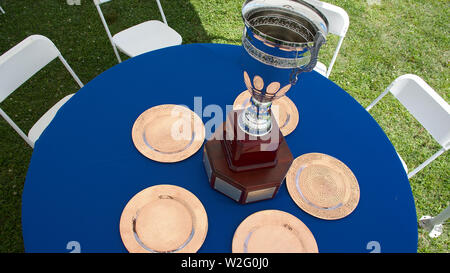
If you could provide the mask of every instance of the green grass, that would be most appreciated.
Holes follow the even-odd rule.
[[[449,74],[450,45],[449,38],[449,2],[442,0],[371,0],[366,1],[330,0],[329,2],[345,8],[350,17],[350,28],[330,78],[343,88],[364,106],[368,106],[396,77],[406,73],[418,74],[448,102],[450,93]],[[116,64],[115,56],[95,8],[91,0],[81,0],[81,6],[68,6],[65,0],[0,0],[0,5],[8,12],[0,17],[0,55],[31,34],[41,34],[50,38],[57,46],[84,83]],[[242,30],[240,11],[243,0],[162,0],[168,23],[183,36],[183,43],[220,43],[239,44]],[[0,252],[20,252],[24,251],[21,229],[21,196],[26,174],[32,151],[4,120],[0,118]],[[0,105],[26,132],[46,110],[63,97],[77,90],[77,85],[58,62],[53,62]],[[439,146],[392,96],[388,96],[371,111],[411,170],[438,150]],[[446,153],[410,180],[418,216],[435,215],[449,205],[450,198],[450,155]],[[152,18],[160,18],[156,4],[153,0],[115,0],[102,6],[113,34],[125,28]],[[429,238],[426,232],[419,228],[419,252],[449,252],[449,226],[445,225],[445,233],[436,239]],[[330,60],[337,41],[336,37],[330,37],[328,44],[322,49],[320,59],[326,63]]]

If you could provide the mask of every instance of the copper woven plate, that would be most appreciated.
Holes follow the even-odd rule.
[[[135,122],[132,129],[132,137],[135,147],[145,156],[153,160],[161,162],[177,162],[185,159],[192,155],[200,149],[204,140],[205,134],[205,130],[204,125],[200,117],[189,109],[178,105],[166,104],[153,107],[147,110],[140,115]]]
[[[286,184],[289,194],[297,205],[306,212],[314,216],[322,219],[333,220],[345,217],[351,213],[357,207],[360,196],[360,191],[358,182],[352,171],[343,163],[339,160],[329,155],[318,153],[309,153],[296,158],[292,164],[286,177]]]
[[[175,252],[186,253],[196,253],[203,243],[206,237],[208,226],[208,221],[206,212],[201,202],[195,195],[183,188],[172,185],[156,185],[143,190],[134,196],[127,204],[122,213],[120,221],[120,234],[123,242],[128,251],[132,253],[171,253]]]
[[[283,135],[286,136],[290,134],[297,127],[299,120],[299,115],[298,110],[295,104],[287,97],[285,96],[280,98],[273,101],[272,108],[273,115],[275,118]],[[233,110],[243,109],[249,106],[250,104],[251,95],[248,91],[244,91],[236,98],[233,104]]]
[[[238,226],[233,237],[232,248],[232,253],[318,253],[318,247],[315,239],[312,233],[304,223],[294,216],[288,213],[278,210],[263,210],[250,215]]]

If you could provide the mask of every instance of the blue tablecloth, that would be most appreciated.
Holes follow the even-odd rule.
[[[137,117],[148,108],[161,104],[182,104],[194,109],[194,97],[201,97],[203,107],[212,104],[220,105],[224,111],[245,88],[239,58],[243,47],[217,44],[190,44],[158,50],[128,60],[104,72],[90,82],[64,105],[36,143],[27,175],[23,194],[22,219],[25,248],[26,252],[68,252],[68,242],[75,241],[81,248],[81,252],[126,252],[119,233],[119,221],[123,209],[132,196],[147,187],[158,184],[173,184],[181,186],[195,194],[202,202],[207,212],[209,225],[207,237],[199,252],[231,252],[232,239],[236,228],[249,214],[266,209],[279,209],[293,214],[306,224],[315,236],[320,252],[369,252],[374,249],[383,252],[416,252],[418,236],[415,206],[409,182],[394,148],[375,120],[348,94],[334,83],[315,72],[302,74],[297,85],[288,92],[288,96],[296,103],[300,116],[298,127],[286,139],[294,157],[311,152],[326,153],[339,159],[349,166],[359,181],[360,201],[353,213],[343,219],[331,221],[318,219],[302,211],[291,199],[284,184],[274,199],[246,205],[241,205],[211,188],[208,184],[200,150],[188,159],[178,163],[166,164],[149,160],[138,152],[132,143],[131,130]],[[202,117],[205,123],[212,117]]]

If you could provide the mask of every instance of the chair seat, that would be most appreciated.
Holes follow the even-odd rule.
[[[318,72],[319,73],[325,77],[326,77],[327,69],[326,65],[318,61],[315,67],[314,66],[314,71]]]
[[[166,47],[178,45],[182,44],[182,37],[174,30],[167,25],[157,20],[152,20],[134,26],[124,30],[114,35],[113,40],[115,44],[122,52],[131,57],[133,57],[154,50]]]
[[[68,95],[62,99],[46,112],[33,126],[30,130],[28,134],[29,139],[33,142],[33,143],[37,141],[42,133],[50,123],[53,119],[58,111],[74,94],[69,94],[71,95]]]

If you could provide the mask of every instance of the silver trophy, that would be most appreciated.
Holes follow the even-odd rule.
[[[272,130],[271,102],[283,96],[297,83],[298,75],[303,72],[309,72],[316,66],[318,54],[321,46],[326,42],[326,36],[328,32],[328,21],[322,13],[309,3],[299,0],[246,0],[242,9],[242,15],[245,26],[242,38],[242,44],[245,51],[242,62],[245,85],[252,96],[250,106],[243,111],[238,120],[239,127],[247,134],[255,136],[262,136],[267,134]]]
[[[328,23],[323,14],[306,2],[297,0],[246,0],[243,6],[242,14],[245,25],[242,41],[243,46],[241,63],[243,67],[244,80],[251,97],[251,105],[243,110],[233,110],[228,113],[227,119],[210,140],[205,143],[203,160],[211,187],[242,204],[274,198],[280,187],[293,161],[293,156],[276,121],[272,120],[271,105],[274,100],[284,96],[291,87],[297,83],[297,78],[300,73],[312,70],[316,66],[318,52],[327,35]]]

